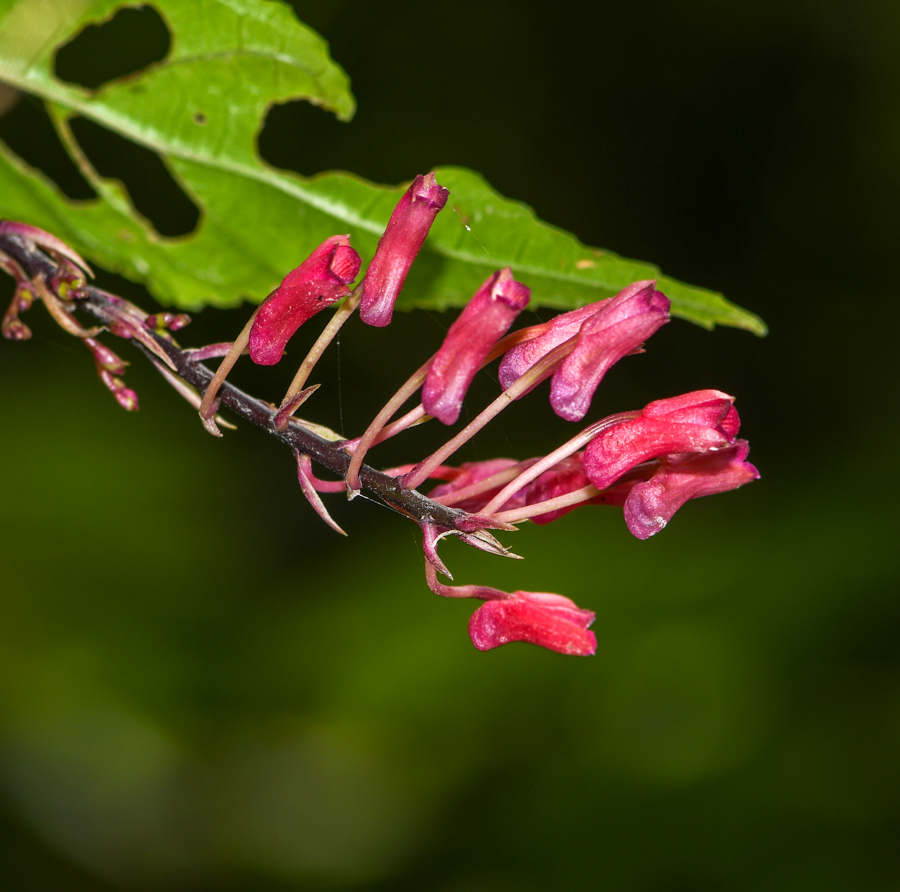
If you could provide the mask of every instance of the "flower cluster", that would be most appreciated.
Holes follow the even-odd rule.
[[[352,498],[360,488],[358,473],[366,454],[376,444],[430,418],[454,426],[475,374],[498,357],[501,395],[435,453],[415,465],[389,470],[404,489],[415,489],[431,478],[446,481],[428,494],[434,502],[466,511],[471,520],[452,528],[427,519],[421,522],[428,583],[437,594],[486,600],[471,618],[470,636],[483,651],[511,641],[528,641],[563,653],[592,654],[597,642],[587,629],[595,616],[560,595],[517,591],[512,594],[481,586],[447,586],[436,575],[451,575],[437,554],[437,543],[450,534],[488,551],[509,554],[487,530],[503,529],[525,519],[546,525],[582,505],[603,504],[622,508],[628,529],[641,540],[658,533],[687,500],[733,489],[759,476],[747,460],[747,442],[736,439],[739,423],[732,397],[710,389],[655,401],[639,411],[620,413],[593,423],[548,456],[526,460],[500,459],[449,466],[444,462],[511,402],[524,397],[550,377],[550,400],[554,412],[566,421],[583,421],[604,375],[624,356],[642,351],[644,342],[669,320],[670,302],[653,281],[636,282],[615,295],[508,335],[509,329],[530,300],[530,289],[507,268],[492,272],[451,326],[439,350],[399,389],[362,436],[342,443],[351,460],[343,482]],[[344,235],[327,240],[270,295],[252,321],[249,337],[251,359],[266,364],[278,361],[288,337],[320,307],[348,294],[341,324],[358,303],[363,322],[385,327],[411,266],[448,194],[430,175],[417,177],[396,207],[361,284],[349,294],[361,263]],[[309,459],[298,455],[298,469],[305,494],[334,491],[343,485],[313,478]],[[282,422],[292,412],[313,364],[308,357],[282,404]],[[421,403],[394,422],[390,420],[420,388]],[[319,515],[335,527],[318,495],[310,498]]]
[[[272,365],[281,361],[287,343],[301,325],[332,304],[337,307],[268,423],[279,433],[298,428],[313,432],[339,455],[342,480],[317,479],[310,455],[295,447],[300,487],[318,514],[339,533],[319,494],[344,491],[351,499],[360,492],[367,453],[380,443],[430,419],[455,426],[474,376],[489,363],[499,359],[499,395],[436,451],[419,462],[383,472],[393,494],[409,493],[419,500],[415,514],[393,502],[420,523],[428,586],[441,596],[484,600],[470,620],[469,633],[477,649],[486,650],[514,641],[527,641],[561,653],[585,655],[595,652],[594,615],[561,595],[441,583],[438,574],[453,578],[436,551],[440,540],[451,535],[490,553],[512,556],[489,531],[514,530],[517,522],[552,523],[583,505],[621,507],[628,530],[640,540],[659,533],[688,500],[737,488],[760,475],[747,460],[748,444],[737,436],[740,424],[733,397],[716,390],[701,390],[653,401],[642,409],[620,412],[590,423],[548,455],[524,459],[501,458],[451,465],[450,458],[503,410],[549,379],[549,403],[564,421],[584,422],[603,377],[625,356],[642,352],[644,343],[670,319],[670,302],[652,280],[635,282],[616,294],[535,325],[508,332],[532,295],[509,267],[492,271],[451,326],[437,352],[425,361],[376,415],[362,436],[349,439],[293,415],[317,388],[304,386],[323,351],[358,307],[363,322],[379,328],[388,325],[408,273],[449,193],[430,174],[416,178],[395,209],[361,282],[355,285],[363,263],[346,234],[326,238],[257,308],[236,340],[195,350],[191,362],[223,356],[218,371],[209,379],[202,397],[182,380],[159,341],[184,324],[187,317],[149,316],[109,294],[104,319],[114,335],[138,338],[167,378],[194,404],[209,432],[219,435],[219,395],[230,369],[245,351],[256,364]],[[66,300],[85,286],[80,273],[90,271],[79,257],[51,236],[20,224],[19,237],[35,241],[58,261],[59,273],[52,283],[28,277],[10,257],[0,254],[0,263],[17,278],[17,293],[3,321],[3,335],[14,340],[29,336],[18,316],[37,296],[63,324],[76,327]],[[95,338],[97,331],[78,328],[77,333],[93,353],[100,376],[125,408],[136,408],[137,398],[118,378],[126,364]],[[429,480],[443,481],[424,498],[415,491]],[[405,404],[421,390],[421,401],[396,418]]]

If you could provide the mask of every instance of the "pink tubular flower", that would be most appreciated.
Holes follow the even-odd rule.
[[[314,250],[302,264],[286,276],[279,287],[268,296],[258,310],[249,335],[249,352],[255,364],[274,365],[281,359],[286,344],[300,326],[314,315],[350,293],[349,284],[357,277],[361,263],[359,255],[349,245],[349,235],[331,236]]]
[[[659,468],[649,480],[634,485],[625,501],[624,514],[627,525],[632,534],[639,539],[646,539],[663,529],[678,509],[689,499],[730,491],[760,477],[757,469],[745,459],[750,451],[747,442],[739,439],[734,445],[708,453],[671,455],[662,461]]]
[[[575,655],[593,655],[596,650],[596,636],[587,629],[596,618],[593,612],[579,608],[569,599],[557,594],[518,591],[506,598],[487,601],[473,613],[469,623],[469,634],[476,648],[483,651],[516,641],[526,641],[564,654]]]
[[[437,184],[433,173],[417,176],[394,210],[366,273],[360,308],[360,318],[367,324],[378,327],[386,326],[391,322],[393,308],[411,266],[423,244],[437,213],[445,206],[449,190]]]
[[[530,288],[514,280],[510,268],[505,268],[489,277],[475,294],[450,328],[441,347],[430,366],[422,392],[422,402],[426,412],[449,426],[457,421],[464,396],[474,376],[498,339],[504,335],[514,320],[527,304],[530,297]]]
[[[558,415],[572,421],[581,420],[587,412],[592,396],[608,369],[622,357],[637,350],[643,342],[668,321],[669,301],[662,293],[654,290],[655,280],[635,282],[615,296],[558,316],[543,326],[543,333],[515,347],[504,356],[499,369],[500,383],[505,390],[555,348],[577,335],[577,340],[570,354],[561,360],[558,366],[546,370],[541,380],[552,375],[551,404]]]
[[[626,472],[647,460],[677,453],[702,453],[732,445],[739,428],[739,417],[732,404],[735,398],[715,390],[704,390],[652,402],[643,409],[640,416],[608,428],[600,433],[586,448],[584,458],[585,473],[597,489],[606,489]]]
[[[669,320],[670,300],[654,288],[653,280],[631,284],[581,325],[575,347],[554,373],[551,388],[550,403],[557,415],[569,421],[580,421],[587,414],[593,395],[609,368],[626,355],[632,352]]]
[[[501,385],[505,391],[534,365],[556,347],[578,334],[582,324],[613,299],[607,298],[572,311],[558,315],[548,322],[533,328],[542,331],[539,335],[518,345],[507,352],[500,363],[498,374]],[[553,370],[548,370],[545,377],[549,377]]]

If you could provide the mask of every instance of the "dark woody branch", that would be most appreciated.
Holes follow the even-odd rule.
[[[341,446],[318,435],[294,419],[283,431],[275,427],[277,407],[247,394],[226,382],[217,394],[222,405],[290,447],[341,477],[345,477],[352,457]],[[467,512],[433,502],[415,489],[402,489],[397,480],[364,464],[358,473],[362,489],[377,500],[422,525],[436,525],[469,534],[480,527],[495,526],[488,522],[482,526]],[[21,236],[13,233],[0,233],[0,250],[19,265],[30,280],[44,286],[60,274],[60,265]],[[168,337],[147,328],[146,334],[168,358],[175,373],[202,394],[213,377],[213,372],[202,363],[192,361],[191,352],[180,347]],[[88,284],[70,302],[104,326],[114,325],[120,308],[113,297]],[[154,358],[150,348],[136,341],[138,347],[150,358]]]

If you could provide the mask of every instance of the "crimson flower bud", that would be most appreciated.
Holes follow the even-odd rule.
[[[608,370],[623,357],[632,352],[669,320],[670,301],[661,292],[654,290],[655,281],[644,281],[630,285],[581,324],[575,347],[554,373],[551,388],[550,403],[557,415],[569,421],[580,421],[587,413],[594,393]]]
[[[127,387],[121,379],[108,370],[98,365],[97,369],[98,375],[103,383],[111,392],[121,407],[128,411],[137,411],[139,408],[139,402],[138,397],[134,390]]]
[[[715,390],[703,390],[649,403],[637,417],[612,426],[602,431],[586,448],[583,461],[585,472],[593,485],[601,490],[607,488],[627,471],[648,459],[681,453],[702,453],[732,445],[739,428],[739,417],[733,406],[734,397]]]
[[[174,332],[183,328],[191,322],[191,317],[184,313],[174,314],[167,312],[161,312],[147,316],[144,320],[144,326],[151,330],[157,329],[162,330],[167,329]]]
[[[331,236],[314,250],[302,264],[286,276],[279,287],[267,297],[258,310],[249,335],[249,351],[252,359],[256,364],[275,365],[281,358],[286,344],[300,326],[314,315],[350,293],[349,284],[357,277],[361,263],[359,255],[349,245],[349,235]]]
[[[437,214],[446,204],[449,190],[437,184],[433,173],[417,176],[394,210],[366,273],[360,307],[360,316],[363,322],[376,327],[384,327],[390,323],[394,306],[411,266],[423,244]]]
[[[646,539],[663,529],[678,509],[690,499],[730,491],[760,477],[758,470],[746,460],[749,450],[748,441],[738,440],[734,445],[709,453],[672,455],[662,460],[659,468],[649,480],[634,485],[625,501],[624,516],[629,529],[636,538]]]
[[[106,370],[116,375],[123,375],[129,363],[123,360],[107,346],[93,338],[83,338],[82,342],[90,349],[94,356],[95,361],[98,367]]]
[[[428,414],[448,425],[457,422],[464,396],[475,375],[499,338],[503,336],[517,316],[527,306],[531,289],[513,279],[511,270],[507,267],[489,277],[471,299],[460,315],[451,326],[441,347],[431,363],[422,392],[423,407]]]
[[[575,655],[590,655],[596,652],[596,636],[587,629],[596,618],[593,612],[579,608],[569,599],[557,594],[516,591],[506,598],[487,601],[472,614],[469,624],[469,633],[475,647],[484,651],[515,641],[526,641],[564,654]]]

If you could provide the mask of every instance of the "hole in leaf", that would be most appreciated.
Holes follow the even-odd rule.
[[[142,6],[137,8],[121,9],[108,21],[86,27],[73,40],[57,49],[54,66],[56,76],[61,80],[95,90],[112,80],[136,73],[153,63],[161,61],[169,52],[171,37],[168,28],[160,15],[152,6]]]
[[[0,119],[0,138],[27,164],[39,170],[57,185],[66,197],[73,200],[84,200],[95,198],[96,194],[68,154],[59,138],[42,102],[26,95]]]
[[[186,235],[195,231],[201,212],[177,182],[156,153],[104,128],[85,118],[73,118],[69,124],[82,149],[100,175],[120,180],[126,186],[135,209],[150,222],[160,235],[170,237]]]
[[[330,113],[301,99],[272,106],[268,112],[258,138],[258,150],[261,157],[273,166],[295,171],[307,177],[322,171],[352,167],[352,160],[341,161],[341,147],[347,145],[347,131],[345,122],[339,121]]]

